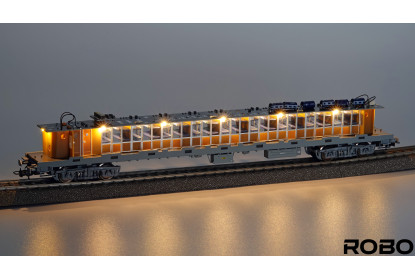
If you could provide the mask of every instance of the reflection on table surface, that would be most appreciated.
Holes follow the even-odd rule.
[[[208,191],[204,191],[115,199],[15,209],[0,209],[0,255],[6,255],[342,255],[344,238],[372,239],[401,238],[415,239],[415,225],[413,221],[415,190],[415,171],[316,181],[277,184]]]

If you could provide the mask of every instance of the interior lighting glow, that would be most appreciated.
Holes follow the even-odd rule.
[[[228,119],[224,116],[223,116],[220,118],[220,122],[224,122]]]
[[[280,112],[280,113],[277,114],[278,119],[279,118],[282,118],[284,114]]]
[[[338,109],[334,109],[333,112],[334,116],[335,115],[339,113],[339,110]]]
[[[167,125],[167,122],[166,121],[162,121],[161,124],[162,128],[163,127]]]
[[[41,131],[44,132],[46,130],[43,128],[41,128]]]
[[[102,125],[102,126],[98,128],[98,130],[100,133],[104,133],[102,132],[106,131],[107,127],[104,125]]]

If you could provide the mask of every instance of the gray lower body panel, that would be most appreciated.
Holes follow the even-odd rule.
[[[199,157],[203,155],[208,155],[212,159],[211,155],[215,155],[212,162],[217,163],[231,162],[231,156],[228,154],[241,153],[247,153],[251,151],[264,151],[265,156],[269,158],[289,157],[298,155],[298,150],[301,148],[309,149],[307,148],[347,145],[356,145],[360,143],[373,143],[377,147],[385,147],[394,146],[396,140],[392,134],[380,134],[376,135],[362,135],[338,137],[326,137],[306,139],[299,139],[262,142],[254,142],[234,144],[182,148],[180,149],[164,149],[143,151],[127,153],[107,154],[101,156],[82,158],[69,158],[68,160],[45,162],[37,162],[37,171],[41,173],[51,172],[56,168],[64,166],[71,166],[94,165],[102,163],[110,163],[130,161],[167,158],[188,156],[195,157]],[[226,154],[225,157],[220,155]],[[30,156],[30,152],[26,155]]]

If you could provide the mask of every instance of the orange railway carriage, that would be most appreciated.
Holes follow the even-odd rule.
[[[271,111],[270,107],[233,110],[220,110],[144,116],[133,116],[117,118],[111,114],[94,113],[91,120],[78,122],[72,114],[64,113],[59,123],[39,125],[43,136],[43,151],[27,153],[18,164],[27,166],[15,173],[21,176],[40,175],[52,175],[57,181],[66,182],[76,179],[112,178],[118,174],[120,166],[115,166],[114,162],[181,156],[198,156],[207,155],[211,163],[222,163],[233,162],[233,153],[245,153],[263,150],[266,158],[274,158],[295,156],[301,153],[300,149],[304,147],[306,152],[319,160],[325,160],[369,154],[374,152],[375,148],[386,148],[394,145],[396,141],[392,134],[388,134],[374,128],[375,110],[383,107],[376,105],[365,104],[365,106],[340,108],[334,107],[327,110],[317,109],[304,111],[300,108],[287,110]],[[72,116],[71,121],[63,122],[64,117]]]
[[[296,139],[361,134],[372,135],[374,131],[375,109],[362,109],[358,110],[346,110],[331,112],[294,113],[247,117],[221,119],[220,117],[206,120],[177,122],[164,124],[158,123],[144,125],[118,126],[110,126],[91,128],[75,128],[63,131],[46,131],[43,127],[43,154],[49,158],[58,159],[67,159],[71,157],[81,157],[98,156],[103,154],[120,153],[158,149],[181,148],[197,146],[205,146],[225,144],[234,144],[252,142]],[[199,129],[203,124],[210,130],[204,136]],[[190,135],[190,131],[193,126],[193,135]],[[178,134],[171,134],[172,129]]]

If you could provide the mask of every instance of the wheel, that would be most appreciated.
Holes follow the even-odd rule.
[[[68,183],[72,181],[73,179],[73,175],[70,171],[69,173],[62,173],[58,174],[58,178],[59,182],[64,183]]]
[[[321,161],[322,160],[321,157],[321,153],[316,149],[314,150],[312,150],[311,153],[312,158],[317,161]],[[320,153],[320,157],[319,157],[317,153]]]
[[[329,149],[324,152],[325,151],[322,151],[321,156],[322,160],[325,161],[331,161],[338,158],[337,153],[336,151],[331,151],[333,150]]]
[[[326,153],[322,153],[321,155],[322,161],[330,161],[334,159],[332,158],[327,158]]]
[[[104,180],[109,180],[113,178],[114,176],[113,172],[111,171],[113,170],[103,170],[100,172],[99,179]]]

